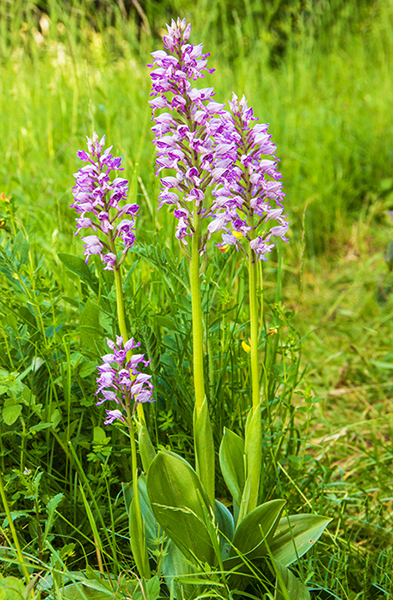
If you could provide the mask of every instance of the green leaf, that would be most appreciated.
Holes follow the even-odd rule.
[[[38,423],[38,424],[31,427],[29,428],[30,432],[37,432],[41,431],[50,427],[52,427],[52,423],[45,423],[41,422],[43,423]]]
[[[201,482],[206,492],[211,503],[214,504],[215,468],[215,454],[213,436],[209,414],[207,401],[206,397],[198,414],[195,406],[193,418],[194,418],[194,435],[195,449],[196,471]]]
[[[3,409],[2,414],[4,422],[8,425],[12,425],[17,420],[20,415],[22,411],[22,406],[19,404],[14,405],[8,406]]]
[[[13,248],[13,253],[14,259],[19,252],[19,258],[18,262],[21,264],[28,264],[28,258],[30,247],[29,243],[24,234],[23,231],[19,230],[14,239]]]
[[[134,497],[131,503],[129,517],[130,542],[132,553],[140,575],[143,578],[150,578],[150,570],[147,550],[145,530],[143,518],[139,511],[137,509],[137,504]]]
[[[139,500],[142,514],[145,526],[145,531],[147,546],[151,551],[156,550],[162,538],[159,535],[159,529],[157,521],[153,513],[147,493],[146,484],[146,477],[142,474],[138,479]],[[123,484],[123,491],[127,513],[129,515],[132,500],[134,495],[132,485],[130,482],[129,484]]]
[[[111,440],[110,436],[106,436],[106,433],[104,429],[99,426],[95,426],[93,430],[93,442],[98,445],[105,445]]]
[[[97,304],[88,299],[80,317],[79,333],[81,345],[93,352],[97,352],[96,338],[101,336],[100,329],[99,316],[100,310]]]
[[[192,575],[196,572],[195,568],[191,562],[186,559],[184,555],[174,543],[170,542],[166,549],[162,567],[162,569],[166,585],[175,599],[192,598],[196,590],[194,585],[184,583],[180,584],[176,579],[180,577],[186,577]]]
[[[113,599],[113,590],[108,590],[94,582],[90,582],[86,581],[84,584],[76,583],[68,585],[61,590],[62,594],[61,598],[64,600],[106,600]]]
[[[244,487],[242,498],[240,503],[239,522],[250,512],[257,507],[262,464],[262,431],[261,408],[260,405],[255,410],[251,408],[246,421],[245,436],[246,473],[246,483]]]
[[[220,536],[221,554],[223,561],[229,557],[231,547],[231,543],[233,539],[235,530],[234,525],[234,520],[232,515],[230,511],[223,504],[216,500],[215,501],[215,514]]]
[[[11,511],[10,513],[12,522],[21,517],[31,518],[31,514],[28,513],[21,510],[17,510],[15,511]],[[6,528],[10,526],[9,525],[8,517],[5,517],[5,518],[2,524],[2,528]]]
[[[72,255],[64,253],[59,253],[58,257],[65,266],[69,270],[77,275],[87,283],[94,293],[98,294],[98,282],[97,278],[93,276],[88,266],[83,259],[77,256]]]
[[[51,498],[47,504],[46,508],[48,516],[46,522],[44,534],[43,539],[43,544],[47,538],[49,534],[55,519],[55,512],[57,508],[61,502],[64,496],[64,493],[59,493],[52,498]]]
[[[225,482],[235,502],[240,505],[242,495],[245,482],[244,459],[245,450],[244,449],[244,442],[241,437],[236,434],[229,429],[225,428],[219,452],[220,465]]]
[[[154,458],[156,454],[155,450],[152,444],[149,433],[146,427],[142,425],[140,428],[138,435],[139,447],[143,468],[146,473],[147,473],[151,463]]]
[[[273,557],[279,562],[285,566],[289,565],[305,554],[315,543],[319,538],[328,524],[332,520],[318,515],[298,514],[282,518],[278,525],[273,538],[269,546]]]
[[[146,592],[147,600],[157,600],[160,594],[160,582],[159,577],[155,576],[153,577],[147,581],[146,586]]]
[[[13,576],[9,576],[0,580],[0,600],[24,600],[25,596],[25,587],[22,581],[17,578]]]
[[[211,511],[210,503],[197,475],[190,465],[178,455],[165,451],[160,451],[156,456],[150,466],[147,478],[147,490],[153,512],[158,522],[165,532],[179,548],[187,558],[194,562],[197,560],[214,565],[214,552],[205,522],[205,513]]]
[[[233,541],[234,548],[231,549],[230,556],[236,556],[236,548],[243,554],[247,554],[252,552],[253,556],[264,556],[267,551],[264,541],[265,539],[270,548],[270,542],[275,532],[275,527],[281,514],[286,501],[277,499],[263,504],[259,506],[247,515],[237,527]]]
[[[286,567],[274,560],[273,565],[276,577],[275,600],[310,600],[310,594],[306,586]]]

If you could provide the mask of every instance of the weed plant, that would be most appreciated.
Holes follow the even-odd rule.
[[[163,210],[157,213],[158,183],[154,177],[147,68],[150,51],[156,48],[161,15],[147,3],[145,13],[149,27],[132,10],[127,17],[121,4],[104,4],[95,12],[89,4],[36,4],[3,2],[0,7],[0,146],[3,158],[1,166],[0,327],[1,463],[6,495],[29,573],[42,580],[42,597],[66,598],[61,590],[65,582],[87,581],[86,597],[112,596],[118,580],[120,597],[141,597],[129,548],[128,525],[121,484],[131,479],[128,444],[119,430],[102,427],[102,412],[94,406],[96,366],[105,349],[105,337],[115,338],[116,300],[110,276],[94,264],[84,264],[70,209],[72,174],[78,168],[76,152],[93,129],[108,135],[123,158],[131,186],[130,198],[142,206],[136,245],[126,263],[125,289],[127,317],[150,360],[157,397],[146,417],[155,446],[179,452],[192,463],[191,305],[187,264],[175,243],[173,219]],[[328,532],[295,568],[316,598],[388,598],[392,593],[392,391],[391,278],[383,253],[392,236],[388,214],[393,204],[391,95],[393,8],[389,0],[376,3],[313,3],[308,12],[296,11],[296,27],[290,26],[283,2],[272,26],[250,3],[201,2],[175,8],[194,23],[194,35],[210,49],[217,97],[228,99],[233,89],[247,93],[262,121],[268,123],[280,151],[289,213],[293,224],[291,246],[277,252],[264,269],[266,309],[261,348],[265,358],[263,462],[266,466],[261,499],[286,498],[288,513],[307,510],[334,518]],[[206,270],[202,298],[209,342],[206,352],[207,393],[217,449],[224,426],[242,434],[250,387],[247,356],[241,344],[248,341],[247,285],[240,276],[244,268],[237,256],[214,254]],[[22,577],[8,517],[4,512],[1,533],[2,589],[18,586],[9,576]],[[223,478],[217,481],[217,495],[224,503],[230,500]],[[148,596],[158,598],[157,581],[152,580]],[[106,574],[109,588],[104,592],[100,568]]]

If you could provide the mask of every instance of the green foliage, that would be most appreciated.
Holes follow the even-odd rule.
[[[276,576],[276,581],[275,600],[290,600],[294,599],[299,600],[310,600],[311,596],[306,586],[296,578],[290,570],[285,568],[278,561],[273,561],[273,566]]]
[[[289,566],[309,550],[319,538],[331,519],[315,515],[298,514],[284,517],[279,521],[275,532],[275,536],[270,545],[270,549],[272,554],[277,561],[285,566]]]
[[[196,471],[200,480],[204,486],[204,488],[211,503],[215,497],[215,453],[212,428],[211,426],[208,405],[205,397],[199,414],[196,408],[194,410],[194,423],[193,425]]]
[[[245,555],[251,554],[252,558],[266,555],[266,545],[270,545],[274,537],[277,522],[282,512],[285,502],[281,500],[273,500],[259,506],[249,513],[237,526],[233,540],[233,548],[230,554],[232,556],[236,556],[238,550]]]
[[[192,561],[199,561],[203,563],[214,564],[214,551],[205,520],[210,508],[209,500],[195,472],[184,459],[172,453],[161,451],[155,458],[149,468],[147,483],[148,494],[153,512],[158,522],[165,532],[188,559]]]
[[[224,428],[224,432],[220,448],[220,464],[225,482],[232,496],[235,503],[240,506],[243,491],[245,483],[244,448],[244,440],[228,428]]]
[[[305,553],[320,536],[330,520],[312,515],[297,515],[285,518],[286,526],[280,518],[285,504],[284,500],[273,500],[258,506],[235,526],[233,517],[225,506],[216,501],[214,517],[206,493],[194,470],[180,457],[172,453],[160,452],[151,463],[147,481],[147,489],[150,505],[146,501],[144,488],[140,488],[143,501],[143,515],[151,522],[151,510],[164,532],[170,539],[163,565],[163,569],[167,584],[171,588],[185,576],[189,575],[187,597],[194,596],[189,586],[200,585],[202,591],[209,583],[203,579],[205,563],[213,570],[219,564],[224,580],[229,576],[226,585],[237,584],[248,575],[241,569],[252,564],[255,568],[263,559],[271,557],[276,570],[276,585],[278,590],[287,585],[292,591],[298,590],[299,598],[308,598],[308,590],[285,568]],[[180,597],[184,592],[177,586],[174,597]]]
[[[12,576],[4,577],[0,574],[0,600],[23,600],[25,597],[26,589],[22,581]]]

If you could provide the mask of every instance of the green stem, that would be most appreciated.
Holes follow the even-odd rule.
[[[125,315],[124,298],[123,293],[122,280],[121,275],[120,268],[114,268],[114,274],[116,294],[117,309],[118,321],[120,333],[123,337],[123,344],[128,340],[128,336]],[[138,417],[142,425],[146,427],[146,422],[143,407],[141,403],[138,403],[137,410]],[[114,242],[108,237],[110,249],[116,255],[116,250]]]
[[[124,344],[128,340],[128,336],[125,317],[125,313],[123,293],[122,282],[121,276],[120,269],[114,269],[115,287],[116,291],[117,313],[120,333],[123,337]]]
[[[150,579],[151,575],[144,531],[144,524],[141,510],[138,485],[137,453],[136,448],[134,427],[129,405],[127,403],[127,419],[129,428],[132,464],[132,480],[138,532],[140,533],[139,539],[141,546],[140,551],[137,555],[141,558],[137,561],[137,565],[141,578]]]
[[[0,472],[0,494],[4,508],[8,521],[15,547],[19,562],[24,574],[26,582],[26,585],[28,585],[30,581],[30,576],[26,566],[18,539],[16,530],[14,525],[3,485],[3,480]],[[32,589],[31,595],[34,596],[34,592]]]
[[[199,415],[205,398],[203,359],[203,329],[202,310],[201,293],[200,276],[199,272],[200,268],[200,261],[199,250],[201,239],[201,218],[197,211],[197,207],[195,205],[194,210],[193,226],[195,231],[192,237],[192,249],[190,271],[191,296],[192,306],[193,347],[193,368],[196,410]]]
[[[254,412],[260,403],[259,373],[258,366],[258,339],[259,335],[258,318],[257,282],[257,266],[256,255],[250,247],[249,254],[249,292],[250,314],[250,328],[251,350],[250,354],[251,362],[251,374],[252,396],[252,406]]]
[[[193,424],[194,428],[194,441],[196,465],[196,470],[202,484],[209,498],[213,511],[215,500],[214,486],[215,470],[214,442],[205,392],[203,360],[203,320],[200,277],[200,260],[199,251],[201,243],[201,217],[195,202],[194,207],[192,247],[190,274],[192,309],[193,341],[193,367],[195,398],[195,404]]]

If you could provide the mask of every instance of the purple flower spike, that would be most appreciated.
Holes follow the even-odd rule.
[[[285,195],[282,189],[281,174],[277,169],[279,159],[275,156],[276,146],[272,143],[267,124],[252,123],[257,120],[253,114],[253,109],[248,107],[245,96],[240,101],[234,93],[229,111],[220,117],[222,123],[216,132],[214,149],[216,169],[221,170],[213,195],[215,199],[211,214],[214,218],[208,225],[209,232],[224,231],[221,250],[232,244],[247,251],[244,245],[246,241],[259,260],[267,260],[267,255],[275,245],[273,238],[278,237],[287,242],[286,234],[289,224],[283,212],[283,200]],[[277,225],[266,227],[268,221],[275,221]],[[258,235],[259,229],[264,224],[264,232]]]
[[[150,102],[153,111],[154,125],[152,129],[157,150],[157,175],[164,169],[172,170],[171,176],[161,178],[160,207],[164,204],[174,206],[177,225],[176,237],[187,245],[187,238],[194,234],[193,219],[195,211],[201,216],[208,216],[211,211],[203,208],[207,187],[219,178],[214,160],[214,138],[216,129],[222,125],[219,116],[224,116],[224,105],[213,101],[214,88],[196,89],[191,83],[214,70],[207,68],[208,54],[204,54],[202,44],[194,45],[186,43],[190,37],[191,27],[185,20],[178,19],[167,26],[168,33],[163,38],[165,50],[159,50],[152,53],[153,59],[151,77],[153,98]],[[157,109],[165,109],[166,112],[156,116]],[[203,239],[200,250],[205,246]]]
[[[123,344],[123,336],[117,336],[116,343],[108,339],[107,343],[112,352],[102,357],[103,363],[98,367],[97,388],[96,395],[100,395],[97,406],[107,401],[115,402],[118,408],[111,410],[106,410],[107,416],[103,424],[112,424],[116,419],[125,422],[129,414],[133,415],[138,403],[153,402],[153,386],[150,380],[152,376],[139,371],[139,363],[147,367],[151,361],[146,361],[143,354],[135,354],[128,359],[126,354],[141,345],[132,338]]]
[[[121,158],[115,157],[111,154],[111,147],[104,150],[105,135],[100,142],[97,135],[94,131],[92,139],[87,138],[88,151],[78,151],[78,157],[88,164],[80,169],[75,175],[76,183],[73,189],[74,203],[70,206],[75,208],[78,214],[76,235],[83,229],[92,229],[95,234],[82,237],[85,247],[86,263],[92,253],[100,256],[104,265],[104,270],[117,270],[123,262],[125,255],[135,242],[135,221],[139,208],[138,204],[123,204],[127,197],[128,191],[128,181],[118,176],[111,182],[110,173],[114,170],[121,170]],[[117,238],[123,242],[123,256],[119,262],[114,251]]]

